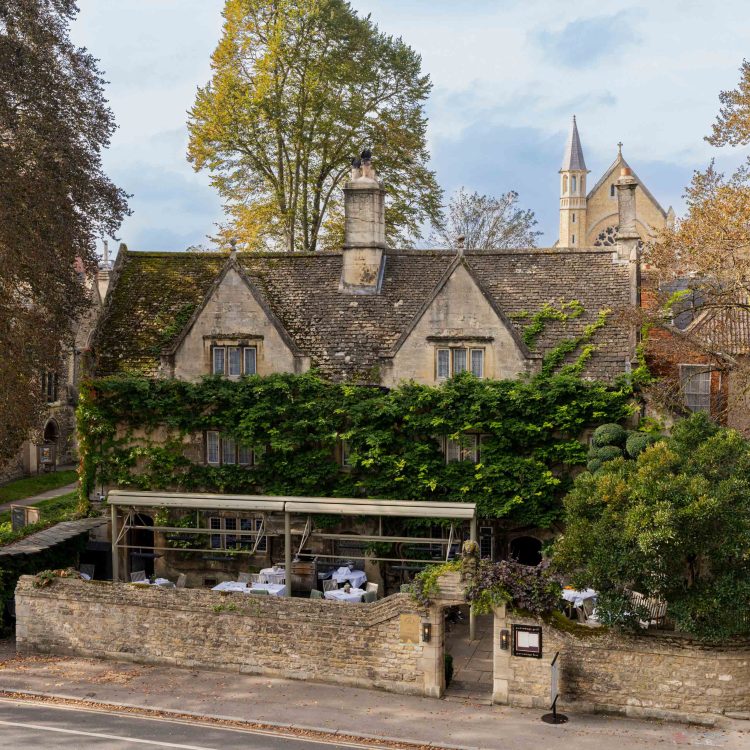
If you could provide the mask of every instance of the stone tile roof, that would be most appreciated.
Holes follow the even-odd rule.
[[[35,533],[23,539],[4,547],[0,548],[0,557],[11,557],[23,555],[37,554],[61,543],[108,523],[108,519],[104,517],[94,517],[59,523],[49,528]]]
[[[698,316],[692,324],[685,329],[687,333],[693,336],[705,347],[715,352],[730,355],[745,355],[750,353],[750,312],[742,306],[706,310]]]
[[[325,375],[334,379],[357,378],[372,381],[381,356],[389,354],[456,258],[454,251],[412,250],[388,250],[386,256],[382,290],[378,295],[347,295],[338,291],[342,260],[341,253],[296,254],[268,253],[239,254],[238,262],[297,345]],[[154,375],[159,367],[159,353],[174,341],[196,307],[200,304],[227,260],[224,253],[149,253],[125,251],[118,260],[107,301],[92,347],[95,375],[129,372]],[[586,310],[576,321],[548,323],[535,348],[541,355],[562,340],[576,335],[605,308],[618,309],[628,307],[628,265],[613,263],[611,250],[564,251],[535,249],[523,251],[467,251],[464,260],[489,295],[521,333],[529,318],[512,317],[524,312],[532,315],[546,303],[556,304],[577,298]],[[591,359],[586,375],[610,380],[623,372],[628,350],[626,325],[613,319],[591,341],[600,348]]]

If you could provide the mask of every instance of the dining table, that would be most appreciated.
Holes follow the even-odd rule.
[[[348,581],[353,588],[359,588],[367,581],[367,577],[364,571],[352,569],[348,567],[339,567],[338,569],[333,571],[331,575],[332,580],[333,580],[340,584],[346,583]]]
[[[277,583],[255,583],[249,584],[237,581],[224,581],[213,587],[212,590],[221,592],[251,594],[252,591],[266,590],[268,595],[281,597],[286,595],[286,585]]]
[[[357,588],[352,588],[348,591],[341,589],[334,589],[324,592],[324,599],[350,603],[358,603],[362,601],[362,598],[365,593],[365,590]]]

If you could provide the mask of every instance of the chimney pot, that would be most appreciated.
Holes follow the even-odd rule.
[[[628,177],[632,176],[632,169],[629,167],[622,167],[620,171],[620,176],[623,177]]]

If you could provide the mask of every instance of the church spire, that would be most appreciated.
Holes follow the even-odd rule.
[[[586,167],[575,115],[573,117],[572,126],[566,147],[560,172],[560,232],[558,244],[562,247],[578,247],[586,245],[587,220],[587,207],[586,176],[589,171]]]
[[[561,171],[587,171],[584,158],[575,115],[573,115],[572,125],[563,160]]]

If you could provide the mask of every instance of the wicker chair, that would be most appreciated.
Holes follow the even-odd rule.
[[[327,592],[329,591],[336,590],[340,587],[337,581],[331,580],[323,581],[323,592]]]
[[[366,592],[374,592],[377,599],[377,597],[379,590],[379,584],[372,582],[368,582],[366,585]]]
[[[134,571],[130,573],[130,582],[146,582],[147,578],[144,569],[139,571]]]
[[[375,603],[377,600],[377,591],[365,591],[362,597],[362,603]]]
[[[187,578],[186,574],[182,573],[178,575],[178,578],[176,584],[176,588],[181,589],[186,587]]]
[[[249,573],[244,572],[240,572],[238,576],[238,582],[243,583],[247,583],[251,582],[253,576]]]
[[[324,599],[324,596],[322,591],[316,589],[312,589],[310,592],[310,599]]]

